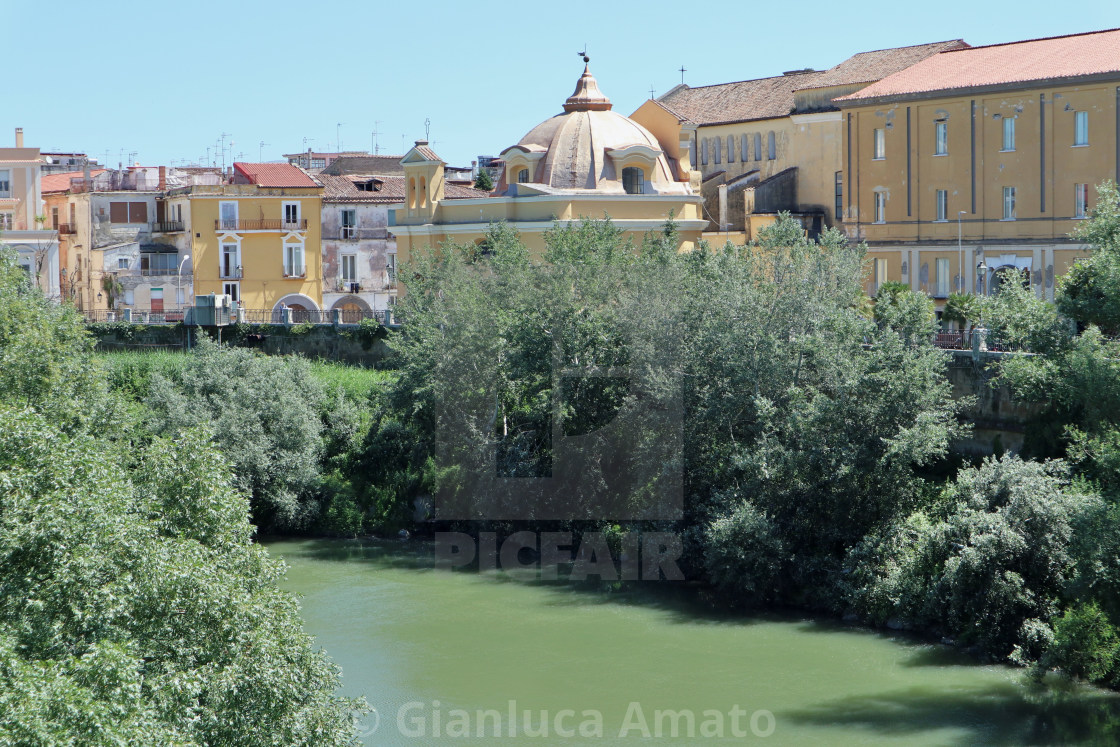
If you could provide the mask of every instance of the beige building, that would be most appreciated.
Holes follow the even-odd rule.
[[[905,282],[940,299],[955,291],[990,292],[1004,270],[1013,270],[1041,296],[1052,300],[1056,279],[1089,250],[1069,237],[1095,203],[1095,184],[1120,177],[1120,117],[1120,29],[1083,34],[940,52],[854,93],[836,99],[843,116],[843,202],[846,230],[853,239],[866,240],[870,248],[869,293],[885,280]]]
[[[706,223],[702,216],[698,174],[692,170],[686,139],[661,139],[639,123],[613,111],[611,102],[602,92],[586,67],[572,96],[564,103],[564,111],[532,128],[524,138],[503,152],[504,174],[490,197],[448,200],[444,162],[421,140],[402,160],[407,182],[405,204],[392,214],[400,259],[404,263],[411,251],[446,241],[475,242],[482,240],[491,221],[506,221],[518,230],[530,250],[544,251],[544,235],[558,220],[563,223],[606,215],[629,237],[639,244],[647,232],[660,229],[671,216],[677,221],[684,249],[694,248]]]
[[[966,46],[961,40],[859,53],[826,71],[793,70],[774,77],[697,87],[680,84],[661,96],[644,103],[631,117],[663,140],[687,142],[690,161],[701,171],[707,238],[714,243],[742,243],[754,237],[759,228],[773,222],[778,211],[787,210],[799,217],[812,234],[840,223],[838,214],[843,128],[841,114],[831,99],[856,91],[941,51]]]
[[[43,163],[39,148],[24,147],[22,128],[15,128],[15,148],[0,148],[0,243],[14,249],[18,256],[18,262],[48,298],[59,299],[61,294],[59,282],[59,250],[57,226],[52,226],[44,210],[41,187],[41,168]]]

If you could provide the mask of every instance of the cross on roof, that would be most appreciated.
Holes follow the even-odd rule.
[[[684,84],[684,74],[687,70],[686,69],[682,64],[681,68],[679,68],[679,72],[681,73],[681,83]]]

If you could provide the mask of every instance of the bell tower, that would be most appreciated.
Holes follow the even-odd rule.
[[[445,163],[430,148],[427,140],[416,140],[413,148],[402,158],[401,163],[405,173],[406,190],[405,201],[405,214],[407,223],[413,224],[433,223],[438,205],[445,198]]]

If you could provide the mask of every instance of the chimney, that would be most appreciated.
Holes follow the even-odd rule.
[[[161,164],[158,168],[158,191],[166,191],[166,167]]]
[[[23,128],[18,126],[15,130],[15,148],[24,148]]]

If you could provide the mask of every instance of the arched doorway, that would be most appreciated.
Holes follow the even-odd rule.
[[[274,321],[278,322],[282,320],[282,309],[286,307],[292,310],[292,323],[316,322],[320,321],[320,309],[313,299],[302,294],[289,294],[280,299],[274,306],[272,314]]]
[[[332,306],[332,310],[341,310],[341,323],[348,324],[358,324],[363,318],[368,318],[372,316],[372,309],[366,301],[355,295],[346,295],[337,300]]]

